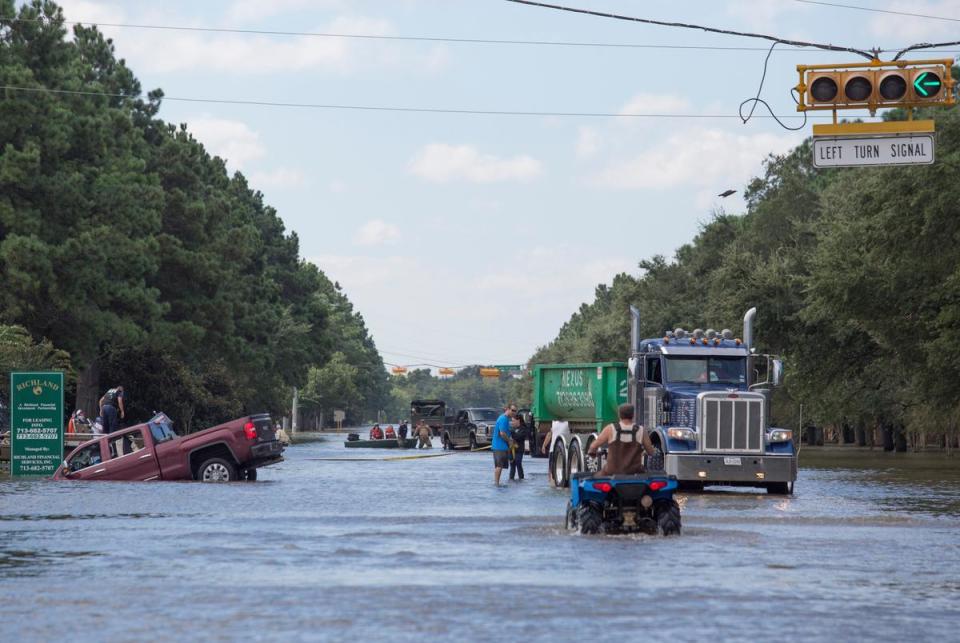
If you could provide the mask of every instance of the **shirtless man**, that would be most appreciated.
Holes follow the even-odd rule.
[[[643,426],[634,425],[634,408],[632,404],[626,403],[619,406],[618,410],[619,422],[605,427],[597,438],[591,445],[588,451],[590,455],[595,455],[601,446],[608,445],[608,454],[600,474],[608,476],[618,474],[636,474],[644,472],[643,461],[644,452],[651,457],[656,451],[649,436]]]

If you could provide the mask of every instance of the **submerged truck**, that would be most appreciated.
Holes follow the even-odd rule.
[[[697,489],[712,485],[761,487],[774,494],[791,494],[797,474],[797,456],[791,430],[769,426],[772,389],[780,384],[783,363],[769,355],[757,355],[752,344],[755,307],[745,314],[743,339],[735,338],[731,331],[672,329],[659,338],[639,339],[640,312],[632,306],[631,353],[627,362],[579,364],[535,365],[533,376],[533,404],[538,450],[554,421],[566,422],[570,429],[552,437],[549,447],[549,475],[556,486],[567,486],[572,476],[580,471],[595,471],[600,464],[586,452],[602,426],[617,420],[617,405],[628,401],[635,405],[635,417],[648,429],[658,453],[648,461],[648,468],[662,468],[666,474],[675,476],[683,487]]]

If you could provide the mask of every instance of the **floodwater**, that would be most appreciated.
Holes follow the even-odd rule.
[[[261,470],[259,482],[229,484],[0,481],[0,640],[347,640],[638,640],[956,640],[960,614],[960,460],[937,455],[853,454],[808,449],[801,454],[801,474],[793,498],[731,489],[681,496],[684,534],[678,538],[578,536],[561,529],[566,495],[547,486],[545,459],[527,460],[527,480],[494,489],[490,453],[464,453],[422,459],[382,460],[411,451],[344,449],[340,437],[329,436],[292,445],[284,463]]]

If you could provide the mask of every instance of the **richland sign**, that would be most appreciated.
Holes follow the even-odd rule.
[[[935,159],[933,134],[914,134],[910,135],[898,135],[859,137],[842,136],[838,137],[815,137],[813,146],[814,164],[816,168],[933,164]]]
[[[13,477],[28,476],[53,476],[63,459],[63,442],[64,376],[62,372],[15,372],[10,374],[11,426],[11,473]]]

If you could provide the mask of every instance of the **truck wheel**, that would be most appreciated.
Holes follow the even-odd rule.
[[[568,482],[566,466],[566,455],[563,442],[558,439],[554,446],[550,462],[550,475],[554,485],[561,488],[568,486]]]
[[[646,458],[646,469],[649,471],[655,471],[659,472],[664,470],[664,457],[660,446],[655,444],[654,449],[655,451],[653,455],[648,455]]]
[[[198,469],[197,479],[203,482],[231,482],[237,480],[237,473],[236,469],[232,463],[222,458],[212,458],[203,462]]]
[[[576,509],[572,506],[572,501],[568,501],[567,506],[565,517],[565,528],[569,530],[573,530],[577,529],[577,513]]]
[[[571,445],[567,468],[569,481],[572,482],[576,476],[584,471],[584,466],[582,453],[578,447],[577,443],[572,443]]]
[[[658,530],[664,536],[679,535],[681,532],[681,517],[679,505],[675,500],[668,501],[664,500],[657,503],[655,510],[655,514]]]
[[[792,483],[784,482],[766,483],[767,493],[777,495],[792,495],[793,491],[793,487]]]
[[[594,502],[583,502],[577,509],[576,516],[581,534],[597,534],[601,532],[602,528],[602,513],[600,508]]]
[[[477,443],[475,434],[471,433],[469,437],[469,447],[471,451],[473,451],[477,449]]]

